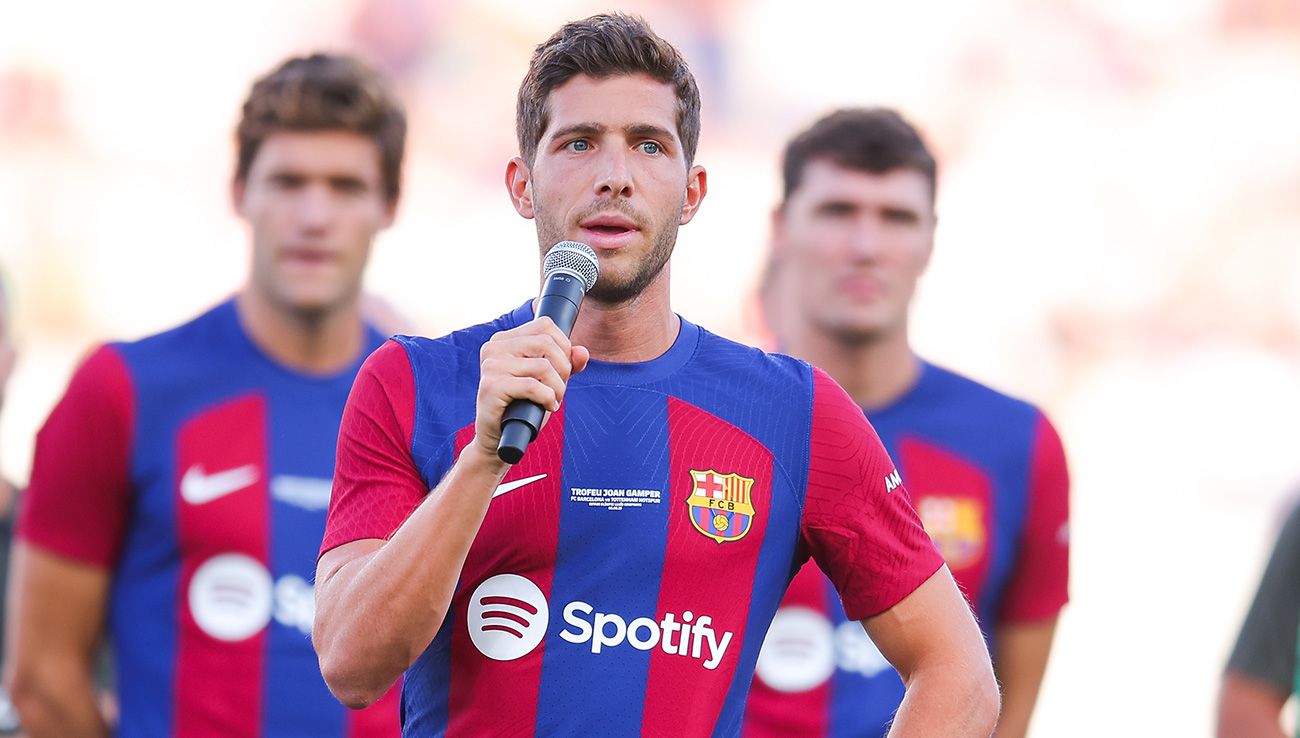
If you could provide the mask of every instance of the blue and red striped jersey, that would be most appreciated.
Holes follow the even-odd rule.
[[[563,405],[499,486],[465,563],[447,618],[433,641],[406,673],[403,698],[406,736],[735,736],[763,635],[792,576],[810,555],[831,574],[847,611],[863,618],[886,610],[930,577],[942,564],[901,487],[886,491],[894,467],[866,419],[838,385],[803,362],[735,344],[681,319],[679,335],[666,354],[645,363],[594,362],[571,379]],[[435,340],[399,337],[376,352],[359,373],[340,431],[337,474],[323,551],[359,538],[387,539],[438,482],[473,436],[480,347],[492,335],[532,319],[531,303],[494,321]]]
[[[257,348],[242,329],[232,300],[177,328],[136,342],[103,345],[81,365],[38,436],[30,485],[24,497],[19,533],[28,545],[109,571],[111,578],[108,619],[115,666],[122,738],[177,736],[188,738],[378,738],[398,735],[397,695],[366,712],[350,713],[333,698],[321,677],[309,636],[314,613],[313,568],[325,524],[338,426],[346,398],[362,358],[384,340],[368,327],[363,353],[350,369],[331,376],[306,376],[282,367]]]
[[[925,526],[972,605],[990,647],[998,626],[1053,618],[1068,600],[1068,479],[1061,441],[1039,409],[934,365],[923,363],[918,384],[895,403],[867,414],[899,466]],[[862,738],[885,735],[904,694],[903,683],[862,629],[838,604],[831,581],[812,563],[798,573],[773,623],[760,657],[745,720],[745,738],[798,735],[810,738]]]

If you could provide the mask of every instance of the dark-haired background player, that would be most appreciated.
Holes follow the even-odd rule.
[[[935,227],[936,162],[915,129],[893,110],[856,108],[827,115],[788,143],[783,160],[784,198],[772,217],[773,249],[763,292],[765,312],[779,347],[827,371],[865,411],[898,467],[927,529],[974,608],[992,648],[994,667],[1004,692],[998,736],[1024,736],[1048,658],[1058,612],[1067,600],[1068,542],[1067,533],[1068,483],[1062,446],[1052,426],[1038,409],[918,358],[909,346],[908,315],[916,283],[930,261]],[[775,619],[758,666],[747,715],[747,736],[801,735],[840,738],[883,735],[904,694],[904,684],[867,635],[844,617],[831,582],[811,563],[796,578]]]

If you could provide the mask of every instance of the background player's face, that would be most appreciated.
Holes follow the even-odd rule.
[[[506,175],[518,212],[536,220],[541,249],[568,238],[589,244],[599,255],[602,276],[587,298],[616,304],[637,296],[660,275],[673,250],[678,227],[691,220],[705,193],[705,173],[701,167],[688,167],[676,125],[677,102],[672,87],[643,75],[623,75],[600,79],[577,75],[552,91],[547,100],[549,119],[531,168],[516,158]]]
[[[372,139],[349,131],[278,131],[267,137],[260,145],[245,182],[235,182],[234,200],[239,213],[249,224],[253,243],[251,286],[275,306],[298,315],[319,316],[354,303],[360,291],[362,274],[375,235],[392,222],[395,204],[384,195],[380,149]]]
[[[801,183],[774,217],[774,246],[780,272],[773,287],[777,292],[769,302],[775,311],[791,311],[791,315],[775,316],[772,327],[795,326],[826,333],[846,342],[872,341],[905,330],[909,302],[931,255],[936,219],[926,177],[916,170],[902,168],[879,174],[841,167],[823,159],[808,163]]]

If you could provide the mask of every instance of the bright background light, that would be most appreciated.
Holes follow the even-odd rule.
[[[917,304],[915,342],[926,356],[1044,406],[1062,431],[1074,474],[1073,586],[1035,724],[1040,736],[1209,735],[1217,678],[1300,465],[1300,72],[1300,4],[1265,0],[1014,0],[899,2],[667,0],[628,3],[690,57],[704,90],[705,122],[698,160],[710,171],[710,192],[698,219],[682,231],[673,268],[677,310],[726,336],[756,337],[752,294],[778,189],[777,155],[785,139],[835,105],[898,106],[927,133],[942,162],[937,253]],[[2,471],[20,482],[28,475],[32,438],[78,360],[96,341],[138,337],[180,322],[238,288],[247,266],[246,234],[227,203],[236,111],[252,80],[288,55],[324,48],[359,52],[394,75],[412,122],[405,197],[397,226],[380,239],[367,287],[393,304],[419,330],[433,335],[507,311],[535,290],[536,250],[532,224],[514,215],[501,184],[505,162],[514,154],[513,99],[532,48],[564,21],[606,9],[590,2],[422,2],[418,0],[232,0],[223,3],[81,2],[0,3],[0,260],[8,276],[20,363],[7,394],[0,439]]]

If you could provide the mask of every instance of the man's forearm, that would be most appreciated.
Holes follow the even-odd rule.
[[[339,699],[351,707],[364,707],[379,697],[431,642],[443,622],[468,551],[487,512],[492,492],[508,467],[482,453],[476,444],[471,444],[442,481],[390,539],[368,555],[350,560],[335,569],[319,571],[317,589],[318,609],[313,635],[326,681]],[[328,552],[321,562],[322,568],[328,564]]]
[[[997,653],[994,661],[996,673],[1002,688],[1002,708],[998,729],[998,738],[1024,738],[1027,734],[1033,711],[1047,666],[1057,621],[1053,618],[1039,622],[1005,624],[997,629],[995,638]]]
[[[1221,738],[1287,738],[1281,727],[1281,714],[1288,696],[1273,685],[1255,677],[1229,670],[1225,673],[1219,698],[1217,736]]]
[[[987,738],[994,733],[999,711],[999,695],[991,674],[977,665],[971,667],[937,668],[927,671],[919,670],[913,673],[889,734],[890,738],[926,738],[939,735],[966,738]]]
[[[57,674],[46,665],[46,675],[17,674],[12,682],[11,697],[21,719],[24,733],[29,738],[108,738],[109,729],[99,710],[97,696],[88,672],[75,675],[67,670]]]

